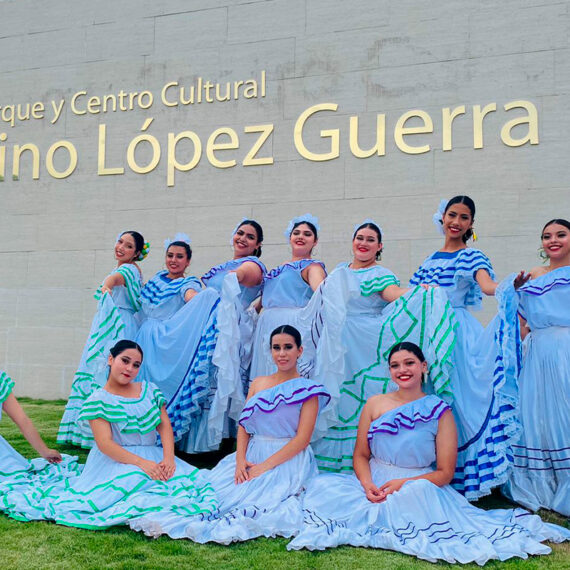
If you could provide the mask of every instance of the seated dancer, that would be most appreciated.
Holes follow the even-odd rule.
[[[93,436],[88,425],[83,424],[83,429],[78,426],[77,418],[80,410],[87,397],[107,381],[106,360],[110,347],[122,338],[135,338],[138,330],[138,325],[135,314],[140,308],[140,295],[142,283],[142,274],[136,262],[145,259],[151,247],[137,231],[125,231],[118,235],[115,245],[114,255],[118,265],[105,279],[95,294],[95,298],[98,302],[97,308],[72,386],[70,395],[61,422],[57,439],[61,443],[68,443],[90,449],[93,444]]]
[[[303,351],[299,332],[288,324],[274,330],[270,337],[272,357],[278,369],[274,374],[255,378],[251,384],[246,403],[240,417],[236,452],[226,457],[209,472],[208,479],[214,488],[219,502],[219,512],[192,518],[173,514],[169,520],[159,521],[152,513],[131,522],[131,527],[153,536],[167,534],[173,538],[188,538],[199,543],[212,542],[228,544],[234,541],[242,541],[261,536],[293,536],[298,530],[302,521],[301,505],[299,495],[311,478],[318,473],[312,450],[309,445],[319,410],[326,405],[330,398],[323,386],[299,376],[296,364]]]
[[[261,302],[263,309],[256,325],[250,374],[250,378],[270,374],[276,370],[269,348],[269,335],[276,326],[283,324],[289,324],[299,329],[303,337],[308,331],[300,330],[299,316],[302,308],[306,306],[314,292],[327,275],[323,263],[310,257],[318,241],[319,224],[317,218],[308,213],[291,219],[284,233],[291,246],[291,259],[276,267],[265,274]],[[312,356],[305,353],[298,364],[300,374],[305,375],[305,369],[310,363],[304,364],[305,358]]]
[[[300,534],[288,545],[289,549],[323,549],[345,544],[394,550],[434,562],[440,560],[455,563],[475,562],[481,565],[492,559],[503,560],[513,557],[527,558],[528,554],[547,554],[552,550],[541,542],[570,540],[570,530],[548,523],[522,509],[500,509],[485,511],[475,507],[449,485],[454,475],[457,452],[457,434],[453,415],[448,405],[435,395],[426,395],[422,389],[422,380],[428,369],[423,353],[416,344],[404,342],[393,347],[389,356],[390,376],[399,389],[392,393],[374,396],[368,400],[361,414],[354,457],[355,475],[323,474],[311,480],[303,500],[304,523]]]
[[[564,219],[555,219],[548,222],[542,230],[542,253],[548,265],[531,270],[531,279],[516,292],[512,288],[510,294],[514,299],[523,323],[522,330],[527,337],[525,341],[526,351],[519,379],[519,412],[523,429],[520,439],[513,445],[514,461],[513,471],[505,488],[507,496],[533,511],[541,507],[553,510],[570,517],[570,256],[570,222]]]
[[[506,481],[513,461],[512,447],[520,430],[516,409],[516,382],[518,327],[515,303],[507,303],[504,291],[511,286],[518,287],[529,278],[522,272],[514,279],[505,280],[498,288],[490,261],[481,251],[467,246],[467,242],[474,235],[475,203],[467,196],[456,196],[448,201],[441,201],[439,210],[434,216],[434,222],[445,238],[442,248],[428,257],[411,278],[410,285],[426,284],[436,286],[447,295],[457,318],[456,340],[451,357],[454,364],[450,385],[453,395],[452,407],[458,430],[458,459],[452,485],[471,501],[489,493],[492,488]],[[497,296],[499,313],[485,329],[469,311],[481,309],[482,293]]]
[[[27,485],[36,485],[43,481],[79,473],[79,469],[75,459],[68,456],[62,456],[57,450],[48,448],[31,420],[24,411],[12,392],[14,383],[10,377],[5,372],[0,370],[0,417],[4,411],[17,426],[24,437],[41,457],[30,461],[17,452],[4,438],[0,435],[0,511],[6,507],[5,494],[23,488]]]
[[[156,519],[172,512],[189,516],[216,511],[216,502],[213,490],[197,469],[175,457],[172,431],[165,407],[165,400],[155,385],[149,382],[135,382],[143,357],[141,348],[131,340],[120,340],[110,351],[108,362],[110,369],[106,384],[92,393],[83,406],[78,418],[78,423],[89,422],[95,439],[95,444],[90,452],[81,475],[63,480],[49,481],[7,494],[4,503],[6,515],[23,520],[51,520],[62,525],[93,529],[101,529],[124,523],[151,512]],[[161,446],[157,445],[157,433],[161,439]]]

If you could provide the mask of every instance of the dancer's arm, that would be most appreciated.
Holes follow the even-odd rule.
[[[162,470],[162,471],[167,481],[169,479],[174,475],[176,468],[174,449],[174,438],[171,423],[166,410],[166,406],[164,404],[161,409],[161,414],[160,423],[157,427],[157,430],[160,436],[163,450],[163,460],[158,464]]]
[[[236,484],[243,483],[251,478],[247,469],[255,465],[247,461],[246,457],[247,447],[249,442],[250,436],[242,426],[240,425],[238,429],[237,437],[236,460],[236,465],[234,481]]]
[[[128,451],[113,440],[112,434],[111,425],[108,421],[102,418],[97,418],[89,421],[98,448],[103,453],[112,459],[120,463],[135,465],[145,472],[152,479],[165,481],[166,479],[162,469],[158,463],[148,460]]]
[[[101,290],[102,293],[111,293],[113,288],[117,286],[125,286],[125,279],[123,275],[119,272],[114,272],[105,279],[102,285]]]
[[[319,263],[313,263],[305,268],[301,273],[303,279],[310,287],[314,292],[326,277],[325,271]]]
[[[193,289],[189,289],[185,292],[184,297],[184,302],[186,303],[190,301],[194,296],[198,294],[198,291],[197,291]]]
[[[261,268],[254,261],[246,261],[239,266],[235,271],[239,283],[245,287],[251,287],[259,285],[262,281],[263,275]]]
[[[457,458],[457,432],[455,422],[451,410],[446,410],[440,418],[438,424],[438,431],[436,437],[436,457],[437,463],[434,471],[414,477],[408,478],[394,479],[387,482],[380,487],[380,491],[386,496],[399,490],[408,481],[423,479],[430,481],[436,485],[441,487],[450,483],[453,477],[455,470]]]
[[[480,287],[484,294],[490,296],[494,296],[498,283],[493,280],[490,275],[487,269],[478,269],[475,275],[475,279]]]
[[[48,448],[35,427],[32,421],[27,415],[19,403],[14,395],[10,393],[7,398],[2,404],[2,408],[15,423],[25,438],[38,453],[42,457],[51,463],[59,463],[62,459],[61,454],[56,450]]]
[[[365,405],[360,415],[355,448],[353,455],[353,465],[355,473],[361,484],[369,501],[376,503],[380,502],[385,499],[385,495],[373,482],[369,463],[370,457],[370,448],[368,442],[368,432],[372,419],[371,409],[373,404],[369,401]]]
[[[254,465],[248,469],[248,474],[250,479],[254,478],[270,470],[292,458],[302,451],[309,445],[315,425],[318,412],[318,398],[315,396],[304,402],[302,406],[296,435],[278,451],[259,464]]]

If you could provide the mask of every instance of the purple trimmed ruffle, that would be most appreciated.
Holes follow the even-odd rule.
[[[217,273],[221,271],[225,272],[230,271],[238,267],[243,263],[249,261],[256,263],[260,268],[265,275],[266,271],[266,267],[258,258],[254,256],[248,256],[243,258],[233,259],[213,267],[201,277],[201,281],[207,286],[207,282]]]
[[[244,423],[258,410],[264,413],[270,413],[276,409],[281,404],[289,405],[302,403],[314,397],[319,397],[319,410],[322,410],[329,402],[331,397],[322,384],[313,383],[308,379],[300,377],[283,383],[277,386],[261,391],[253,396],[243,409],[239,419],[239,424],[245,428]],[[272,394],[268,398],[262,397],[265,392]]]
[[[392,435],[396,435],[401,428],[410,430],[414,429],[416,423],[427,423],[434,419],[438,420],[446,411],[452,408],[442,400],[439,400],[428,413],[423,414],[419,411],[415,412],[411,417],[401,412],[397,412],[390,421],[384,420],[377,422],[383,417],[389,414],[391,410],[378,418],[373,422],[368,432],[368,440],[372,440],[374,433],[386,433]]]
[[[317,264],[321,266],[325,272],[326,276],[326,269],[324,263],[318,260],[310,259],[304,259],[300,260],[287,262],[274,268],[265,274],[264,281],[278,277],[282,272],[289,268],[295,271],[301,272],[308,267],[313,264]]]

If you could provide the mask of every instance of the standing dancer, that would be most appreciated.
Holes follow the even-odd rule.
[[[168,407],[176,439],[183,451],[190,453],[202,452],[217,449],[223,437],[235,435],[235,425],[245,401],[253,337],[253,314],[255,310],[249,306],[261,293],[265,268],[260,260],[263,230],[255,220],[244,219],[236,227],[232,235],[233,259],[212,268],[200,278],[207,289],[196,296],[190,304],[194,305],[214,295],[220,297],[216,310],[212,311],[202,334],[202,338],[186,374]]]
[[[570,516],[570,271],[570,222],[564,219],[553,219],[544,226],[541,237],[543,254],[548,261],[548,265],[535,268],[531,271],[531,280],[518,289],[516,296],[519,304],[519,313],[523,320],[522,332],[528,336],[526,340],[526,352],[519,380],[519,412],[523,428],[520,440],[514,446],[514,466],[512,474],[505,487],[506,494],[517,502],[533,510],[543,507],[554,510],[566,516]]]
[[[72,386],[70,394],[60,426],[57,440],[61,443],[67,442],[89,449],[93,444],[93,436],[88,425],[81,429],[77,423],[78,414],[86,398],[96,389],[102,386],[106,380],[106,356],[111,346],[121,338],[135,339],[138,328],[135,313],[140,310],[140,295],[142,283],[142,274],[136,262],[141,261],[147,256],[150,247],[141,234],[135,231],[125,231],[118,235],[114,250],[117,266],[105,279],[95,294],[98,305]]]
[[[301,309],[306,306],[314,292],[326,276],[325,265],[320,261],[312,259],[312,252],[318,241],[319,224],[317,218],[308,213],[291,219],[284,233],[290,244],[292,255],[291,259],[268,272],[264,277],[262,302],[263,310],[256,324],[250,378],[271,374],[276,369],[269,348],[269,335],[274,328],[281,324],[289,324],[299,329],[303,337],[309,331],[301,330],[298,317]],[[304,375],[310,364],[304,365],[305,353],[298,365],[300,373]]]
[[[416,344],[405,342],[394,346],[389,355],[390,374],[398,389],[393,393],[371,397],[361,413],[354,459],[355,475],[323,474],[311,480],[303,501],[304,524],[298,536],[288,545],[289,549],[323,549],[345,544],[393,550],[431,561],[443,560],[452,563],[476,562],[481,565],[492,559],[505,560],[512,557],[527,558],[529,554],[549,554],[550,548],[540,542],[570,540],[570,530],[544,522],[522,509],[498,509],[487,511],[474,507],[449,485],[454,473],[457,450],[457,434],[453,415],[445,402],[434,395],[426,395],[422,389],[422,380],[428,369],[424,355]]]
[[[520,426],[516,417],[516,389],[510,365],[503,358],[515,358],[518,329],[515,311],[505,312],[502,289],[497,291],[502,318],[496,317],[485,329],[468,311],[481,309],[482,293],[493,296],[497,289],[491,262],[480,250],[468,247],[467,242],[474,234],[475,203],[467,196],[456,196],[448,201],[442,201],[439,210],[434,216],[434,222],[445,237],[443,247],[425,260],[410,280],[411,285],[423,284],[436,285],[447,294],[458,321],[457,338],[452,357],[454,365],[451,384],[454,400],[452,407],[458,429],[459,450],[455,476],[451,484],[469,499],[474,500],[489,493],[492,488],[506,481],[512,461],[512,444],[516,439]],[[519,287],[528,278],[521,271],[514,284]]]
[[[189,237],[185,234],[177,234],[173,240],[165,239],[165,270],[160,271],[148,281],[141,291],[141,313],[144,320],[137,335],[136,339],[145,352],[145,358],[141,366],[140,377],[144,379],[149,378],[157,385],[165,397],[168,404],[174,397],[190,367],[209,319],[218,302],[218,294],[212,290],[202,295],[202,283],[194,276],[184,276],[192,256]]]
[[[135,382],[143,358],[142,349],[132,340],[121,340],[112,347],[108,358],[109,374],[104,386],[94,391],[86,401],[79,414],[78,423],[89,422],[95,438],[95,444],[90,452],[81,475],[60,481],[47,481],[43,484],[8,494],[7,501],[11,506],[5,510],[8,515],[21,520],[52,520],[59,524],[97,530],[120,524],[152,512],[156,520],[173,513],[183,513],[189,516],[216,511],[216,502],[213,490],[197,469],[175,457],[173,435],[166,411],[164,398],[156,386],[148,381]],[[159,434],[161,445],[156,445]]]
[[[437,290],[417,286],[411,290],[400,287],[399,281],[392,272],[377,263],[383,247],[381,229],[373,220],[367,220],[354,228],[352,243],[353,257],[351,262],[341,263],[327,278],[307,307],[306,311],[313,323],[310,339],[315,345],[315,365],[311,377],[325,385],[333,399],[332,404],[317,422],[316,436],[321,437],[313,446],[320,469],[328,471],[352,471],[352,458],[360,413],[367,399],[372,395],[393,390],[387,368],[386,357],[391,347],[403,339],[415,340],[425,349],[434,368],[432,389],[439,394],[448,394],[447,383],[450,365],[448,358],[454,339],[454,317],[444,294]]]
[[[309,480],[318,473],[313,454],[309,445],[319,410],[326,405],[330,397],[322,385],[298,376],[297,363],[303,352],[299,331],[288,325],[277,327],[270,335],[271,354],[278,370],[273,374],[256,378],[251,384],[246,403],[239,420],[237,451],[226,457],[210,471],[208,479],[214,488],[219,502],[219,512],[192,519],[175,515],[159,524],[151,514],[133,522],[130,526],[153,536],[167,534],[173,538],[189,538],[199,543],[216,542],[224,544],[251,539],[260,536],[293,536],[299,529],[303,519],[299,495]]]

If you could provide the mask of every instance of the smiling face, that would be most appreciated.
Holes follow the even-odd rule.
[[[301,223],[292,230],[290,237],[290,241],[292,252],[294,257],[306,258],[310,258],[312,250],[317,242],[314,233],[306,223]]]
[[[382,243],[379,242],[377,232],[371,228],[361,228],[356,233],[353,239],[352,246],[354,259],[363,264],[370,263],[374,263],[376,260],[376,256],[382,249]]]
[[[283,372],[292,370],[296,367],[298,358],[300,357],[303,351],[303,347],[298,347],[293,336],[286,333],[280,333],[273,336],[271,340],[271,352],[273,360],[277,366],[279,371]]]
[[[414,354],[407,350],[401,350],[392,354],[390,358],[389,367],[391,378],[401,389],[407,389],[416,390],[421,388],[422,378],[422,374],[427,373],[427,363],[422,361]]]
[[[115,245],[114,251],[115,257],[119,264],[128,263],[132,263],[135,257],[140,253],[136,251],[135,241],[132,235],[125,233],[120,236]]]
[[[243,224],[238,228],[233,237],[234,256],[237,258],[249,256],[253,255],[253,253],[260,244],[255,228],[251,225],[247,224]]]
[[[570,230],[561,224],[554,223],[545,227],[542,234],[542,246],[547,257],[552,261],[562,260],[563,259],[570,256]]]
[[[175,279],[182,277],[190,262],[185,248],[181,246],[172,245],[168,247],[165,258],[166,267],[168,271],[168,277]]]
[[[464,234],[473,226],[473,218],[470,210],[467,205],[460,203],[452,204],[445,213],[442,220],[445,236],[455,240],[462,240]]]
[[[115,357],[109,355],[108,362],[110,367],[109,380],[111,383],[115,383],[121,386],[125,386],[134,380],[138,374],[142,361],[141,353],[135,348],[125,350]]]

